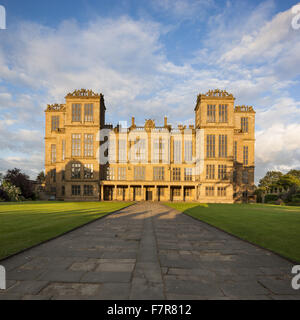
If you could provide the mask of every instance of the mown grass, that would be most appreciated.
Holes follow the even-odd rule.
[[[248,241],[259,245],[275,252],[296,262],[300,262],[300,207],[294,207],[258,204],[206,204],[184,203],[167,203],[167,205],[200,220],[210,224]]]
[[[0,203],[0,259],[47,240],[101,217],[109,213],[123,208],[129,205],[131,202],[25,202],[23,203]]]

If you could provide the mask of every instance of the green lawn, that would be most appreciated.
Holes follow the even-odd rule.
[[[119,202],[44,202],[26,202],[22,203],[0,203],[0,259],[20,251],[21,250],[29,247],[59,235],[74,228],[99,218],[109,213],[128,206],[131,203]]]
[[[294,207],[270,205],[258,204],[206,204],[184,203],[167,203],[167,205],[207,223],[220,228],[232,234],[280,254],[295,261],[300,262],[300,207]]]

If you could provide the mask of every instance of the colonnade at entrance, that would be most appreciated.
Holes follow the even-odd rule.
[[[99,201],[112,201],[116,200],[121,201],[197,201],[197,186],[193,185],[189,186],[190,185],[178,185],[174,186],[170,185],[142,185],[144,184],[139,185],[111,184],[107,185],[101,184],[100,187],[100,194]]]

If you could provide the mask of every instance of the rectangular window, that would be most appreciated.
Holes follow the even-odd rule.
[[[61,173],[61,180],[64,181],[65,181],[65,170],[62,170]]]
[[[163,139],[154,139],[153,144],[153,161],[156,163],[162,162],[165,159],[164,154],[164,153],[166,150],[164,141],[161,140]]]
[[[84,164],[84,178],[87,179],[93,179],[93,164]]]
[[[237,141],[234,141],[233,151],[234,161],[237,161]]]
[[[81,134],[72,134],[72,156],[81,156]]]
[[[159,139],[154,139],[153,144],[153,158],[154,156],[153,161],[156,163],[158,163],[160,158],[160,152],[159,143]]]
[[[157,190],[158,195],[163,196],[164,196],[165,192],[164,193],[165,188],[163,187],[158,187]]]
[[[218,179],[221,180],[226,180],[227,178],[227,165],[219,165],[218,168]]]
[[[108,144],[108,155],[109,163],[114,163],[116,160],[116,143],[115,139],[111,138],[110,137]]]
[[[216,112],[216,105],[207,105],[207,122],[216,122],[216,116],[215,118]]]
[[[81,189],[80,185],[72,185],[72,196],[77,196],[81,194]]]
[[[207,158],[214,158],[215,156],[215,135],[207,135]]]
[[[246,170],[245,169],[242,173],[242,181],[244,184],[248,184],[248,171]]]
[[[135,187],[134,189],[136,197],[137,196],[141,196],[142,194],[142,188],[140,187]]]
[[[81,177],[81,164],[79,163],[72,163],[71,172],[71,178],[74,179],[80,179]]]
[[[241,131],[244,133],[248,133],[248,117],[242,117],[241,120]]]
[[[119,141],[119,162],[122,163],[127,162],[127,141],[124,139],[120,140]]]
[[[138,139],[140,140],[136,140],[134,146],[134,160],[137,161],[145,161],[146,159],[146,143],[145,139]]]
[[[243,163],[244,165],[248,165],[248,146],[244,146],[243,149]]]
[[[139,167],[134,167],[134,180],[145,180],[145,167],[137,166]]]
[[[182,152],[181,141],[179,140],[174,140],[173,145],[173,155],[174,163],[180,163],[182,162],[181,158],[182,156]]]
[[[172,177],[173,181],[181,181],[181,168],[173,168],[172,171]]]
[[[81,122],[81,104],[72,104],[72,122]]]
[[[184,144],[184,152],[185,162],[191,162],[192,160],[192,141],[185,141]]]
[[[84,185],[84,195],[87,196],[93,196],[93,189],[94,189],[92,185]]]
[[[224,123],[228,122],[227,105],[219,105],[219,122]]]
[[[233,182],[236,183],[237,183],[237,172],[235,169],[233,172]]]
[[[215,179],[215,165],[206,165],[206,179],[212,180]]]
[[[51,130],[53,131],[57,131],[55,130],[59,129],[59,116],[52,116],[51,119]]]
[[[221,197],[226,197],[226,187],[218,187],[217,192],[218,192],[218,196]]]
[[[123,196],[125,191],[125,188],[123,187],[117,187],[117,195],[119,196]]]
[[[119,167],[118,170],[118,180],[126,180],[126,167]]]
[[[62,161],[65,161],[66,153],[65,155],[66,149],[66,141],[64,140],[62,140]]]
[[[178,197],[181,195],[181,188],[173,188],[173,196]]]
[[[184,180],[187,181],[192,181],[193,179],[193,168],[184,168]]]
[[[61,193],[62,196],[65,196],[65,186],[62,186]]]
[[[93,157],[93,134],[84,134],[84,156],[87,157]]]
[[[153,180],[157,181],[161,181],[164,180],[164,167],[154,167],[153,170]]]
[[[224,158],[228,157],[227,156],[227,135],[219,135],[219,157]]]
[[[186,188],[185,187],[184,192],[185,197],[191,197],[192,195],[192,188]]]
[[[53,182],[56,182],[56,169],[52,169],[50,172],[51,178]]]
[[[84,107],[84,121],[87,122],[92,122],[93,120],[93,104],[85,104]]]
[[[53,145],[52,143],[51,148],[51,163],[56,163],[56,145]]]
[[[205,188],[206,196],[210,197],[208,196],[214,196],[214,187],[212,186],[208,186]]]
[[[115,180],[115,172],[114,168],[108,167],[107,170],[107,180],[111,181]]]

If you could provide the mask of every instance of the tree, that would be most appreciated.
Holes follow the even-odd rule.
[[[37,182],[41,184],[44,183],[46,178],[45,179],[45,175],[44,171],[41,171],[38,175],[36,179]]]
[[[278,185],[282,186],[285,189],[292,188],[292,187],[296,188],[300,187],[300,178],[298,178],[295,176],[288,173],[288,174],[281,176],[279,180],[278,181]]]
[[[284,175],[279,171],[268,171],[265,176],[265,177],[259,180],[259,186],[260,188],[264,187],[266,188],[270,188],[278,186],[278,183],[279,179]]]
[[[13,168],[15,169],[10,170],[9,169],[4,177],[4,180],[19,188],[21,191],[22,196],[27,199],[30,198],[35,198],[35,195],[32,182],[29,180],[29,176],[21,172],[21,170],[17,168]]]
[[[300,179],[300,170],[293,169],[291,170],[286,174],[291,175],[299,179]]]
[[[3,179],[3,173],[0,173],[0,187],[2,185]]]
[[[293,200],[293,198],[297,192],[297,191],[300,187],[300,179],[298,178],[294,175],[288,174],[284,174],[286,175],[281,176],[278,182],[278,185],[283,187],[285,190],[289,190],[280,196],[284,201],[288,201],[289,202]]]

